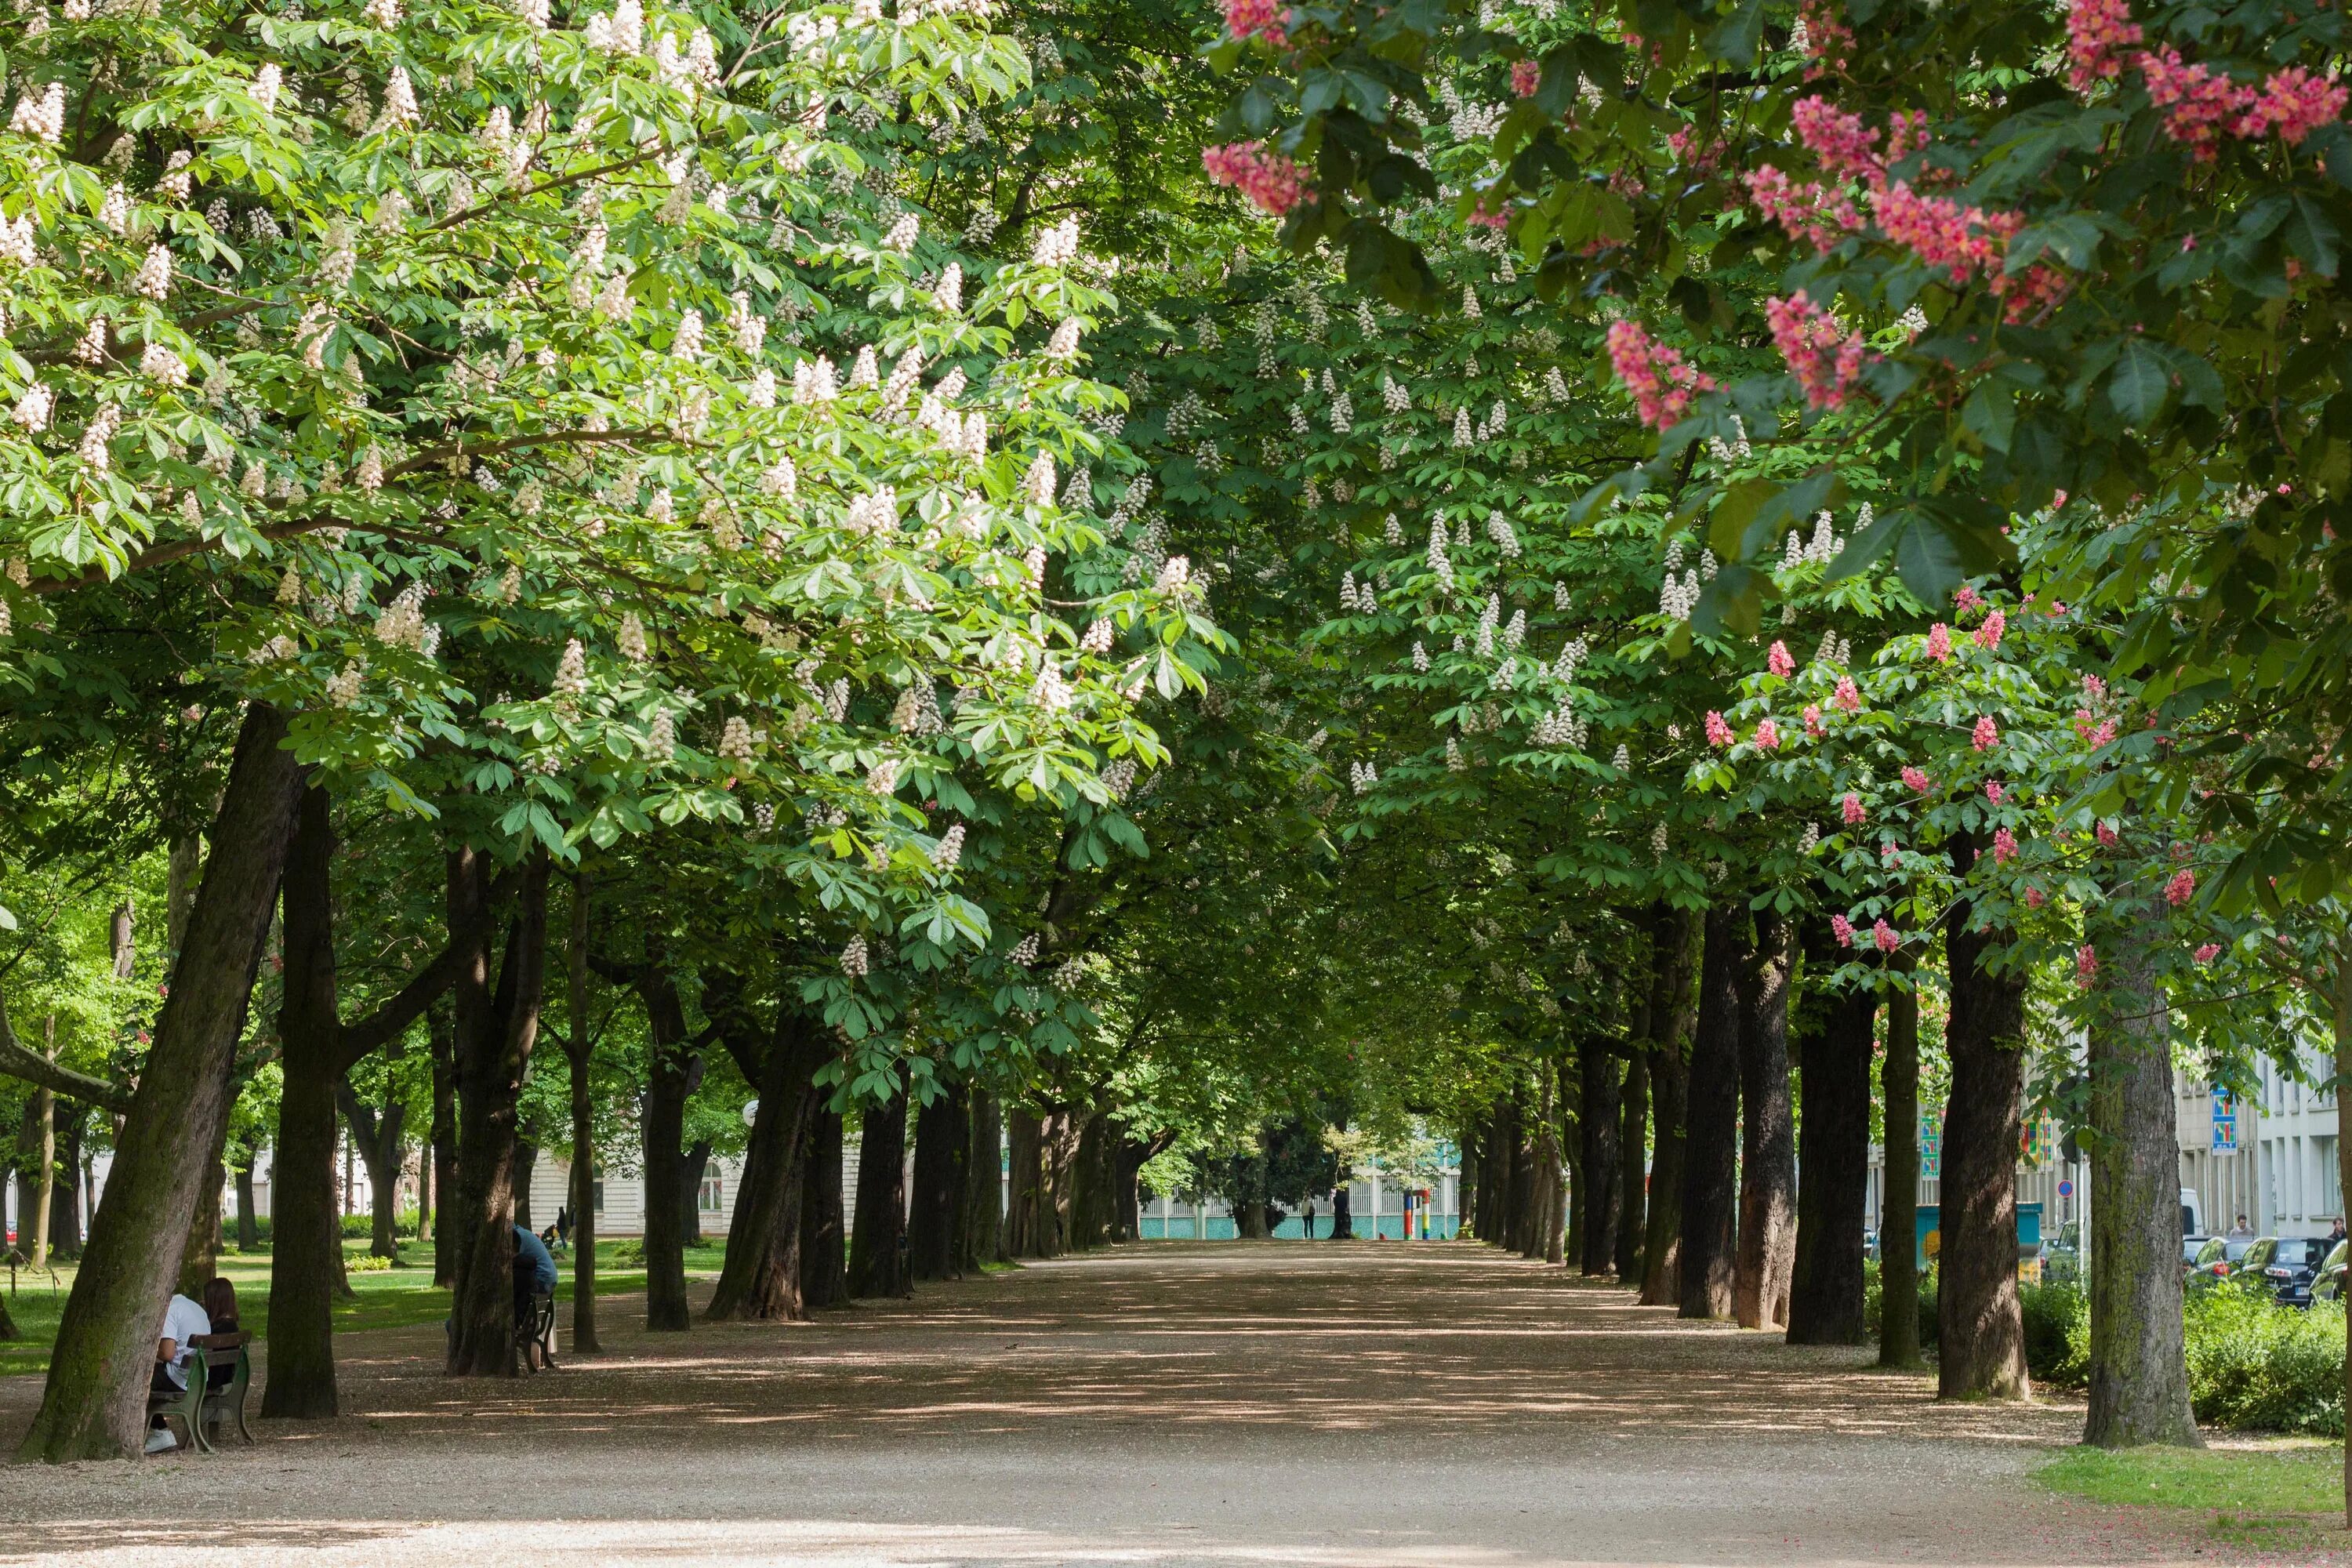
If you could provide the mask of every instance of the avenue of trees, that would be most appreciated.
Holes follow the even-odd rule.
[[[1867,1151],[1885,1145],[1888,1234],[1907,1237],[1923,1118],[1941,1134],[1937,1380],[1949,1398],[2025,1396],[2012,1173],[2030,1121],[2074,1131],[2094,1167],[2089,1441],[2195,1443],[2182,1360],[2175,1075],[2242,1087],[2263,1058],[2317,1087],[2343,1079],[2352,1005],[2342,750],[2352,406],[2335,290],[2352,183],[2336,13],[1858,0],[1282,5],[1272,0],[550,6],[549,3],[74,4],[10,45],[0,145],[0,731],[6,738],[0,1040],[19,1185],[80,1262],[27,1457],[70,1460],[135,1443],[155,1304],[236,1235],[214,1197],[266,1149],[273,1169],[269,1415],[333,1413],[339,1127],[359,1147],[390,1254],[393,1177],[420,1150],[436,1255],[455,1292],[450,1373],[507,1375],[509,1221],[540,1148],[571,1160],[579,1216],[599,1163],[644,1177],[648,1326],[685,1331],[696,1177],[715,1153],[746,1162],[709,1317],[780,1318],[1138,1232],[1143,1187],[1222,1194],[1253,1235],[1265,1206],[1455,1142],[1473,1235],[1802,1343],[1863,1342]],[[1882,1359],[1915,1365],[1920,1283],[1898,1244],[1883,1269]],[[573,1281],[578,1341],[597,1342],[592,1263]],[[95,1215],[75,1173],[101,1148],[114,1160]],[[845,1244],[840,1150],[864,1146]]]

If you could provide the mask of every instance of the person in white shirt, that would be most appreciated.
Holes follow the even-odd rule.
[[[213,1332],[211,1318],[202,1304],[184,1295],[174,1294],[168,1303],[158,1342],[155,1368],[151,1386],[153,1392],[169,1394],[185,1391],[187,1384],[187,1364],[192,1340]],[[166,1426],[158,1425],[145,1442],[145,1451],[150,1454],[171,1450],[178,1446],[176,1436]]]

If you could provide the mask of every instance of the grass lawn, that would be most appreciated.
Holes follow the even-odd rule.
[[[2078,1447],[2039,1471],[2036,1479],[2050,1489],[2105,1503],[2152,1506],[2209,1514],[2212,1536],[2244,1549],[2288,1554],[2344,1549],[2345,1448],[2338,1443],[2284,1440],[2257,1447],[2188,1450],[2156,1447],[2114,1451]]]
[[[348,1276],[355,1296],[335,1307],[335,1327],[340,1332],[440,1322],[448,1313],[449,1292],[433,1284],[433,1243],[404,1242],[399,1263],[388,1269],[351,1271]],[[55,1279],[21,1270],[5,1304],[20,1337],[0,1342],[0,1375],[44,1373],[74,1271],[69,1264],[59,1268]],[[237,1286],[242,1323],[267,1340],[271,1255],[267,1251],[243,1255],[233,1248],[222,1256],[222,1273]],[[646,1279],[641,1265],[624,1259],[624,1248],[634,1260],[637,1244],[633,1239],[598,1244],[598,1296],[603,1297],[642,1291]],[[715,1240],[709,1246],[688,1247],[685,1265],[689,1278],[715,1278],[723,1260],[724,1246]],[[568,1257],[559,1257],[559,1301],[569,1297],[572,1271]],[[367,1241],[345,1240],[346,1256],[355,1260],[367,1256]]]

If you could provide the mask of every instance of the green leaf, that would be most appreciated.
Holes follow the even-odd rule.
[[[2106,382],[2107,395],[2119,415],[2135,429],[2145,431],[2155,423],[2170,396],[2171,385],[2168,364],[2158,349],[2136,337],[2125,344]]]

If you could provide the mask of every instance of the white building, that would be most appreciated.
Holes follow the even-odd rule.
[[[2345,1210],[2338,1160],[2339,1113],[2334,1094],[2286,1079],[2265,1058],[2252,1098],[2243,1100],[2197,1081],[2179,1085],[2177,1108],[2182,1188],[2196,1194],[2200,1223],[2208,1233],[2224,1234],[2242,1214],[2256,1235],[2323,1237]]]

